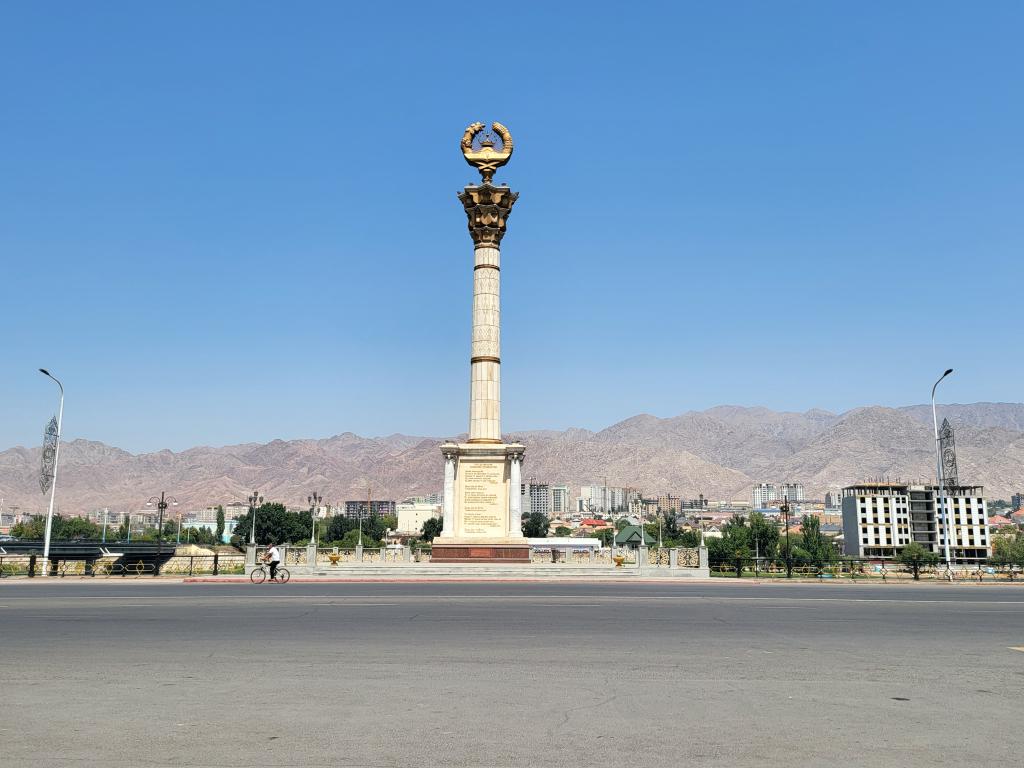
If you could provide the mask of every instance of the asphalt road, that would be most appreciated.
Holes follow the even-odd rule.
[[[1019,763],[1021,695],[1024,668],[1024,636],[1024,588],[1012,586],[713,584],[337,584],[239,585],[62,582],[47,583],[0,583],[0,764],[12,766],[124,765],[139,766],[765,766],[921,766]]]

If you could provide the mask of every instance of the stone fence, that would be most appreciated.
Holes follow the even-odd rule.
[[[621,556],[623,565],[645,569],[707,569],[707,548],[647,548],[633,549],[625,548],[607,549],[547,549],[536,547],[531,551],[531,563],[612,567]],[[317,548],[310,546],[279,545],[283,566],[341,567],[346,565],[367,564],[380,565],[410,563],[426,563],[430,561],[430,550],[414,550],[409,547]],[[262,560],[267,547],[247,547],[245,559],[247,570]]]

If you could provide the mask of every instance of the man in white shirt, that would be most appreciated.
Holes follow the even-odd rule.
[[[265,551],[264,560],[269,563],[270,569],[270,580],[276,580],[276,572],[280,562],[280,552],[275,542],[271,542],[270,547]]]

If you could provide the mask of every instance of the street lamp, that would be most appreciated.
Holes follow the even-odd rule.
[[[153,576],[159,575],[160,570],[162,553],[163,523],[164,513],[167,508],[169,503],[174,506],[178,506],[178,502],[174,497],[166,498],[163,490],[159,498],[151,497],[146,503],[147,507],[156,504],[159,511],[158,534],[158,547],[157,558]]]
[[[786,566],[787,578],[792,578],[792,573],[791,546],[789,524],[789,516],[790,508],[788,502],[788,495],[783,500],[780,510],[784,516],[785,521],[786,543]]]
[[[946,502],[945,487],[942,475],[942,464],[936,413],[936,389],[940,382],[954,371],[948,368],[933,386],[931,395],[937,467],[936,481],[941,506],[945,540],[944,551],[947,571],[951,568],[950,541],[952,533],[949,523],[948,507]]]
[[[310,509],[311,515],[311,540],[314,545],[318,544],[316,536],[316,512],[323,499],[322,495],[314,491],[312,495],[308,496],[308,501],[311,505]]]
[[[254,490],[252,494],[248,498],[249,508],[251,515],[250,545],[255,546],[256,511],[259,505],[262,505],[263,501],[263,496],[259,495],[259,492]]]
[[[362,534],[362,530],[363,510],[359,508],[359,530],[357,547],[361,553],[363,545]],[[372,487],[368,487],[367,496],[367,504],[364,512],[369,516],[372,508]]]
[[[40,367],[39,372],[51,379],[59,386],[60,398],[54,459],[51,481],[51,492],[47,517],[45,525],[43,558],[41,575],[48,576],[49,557],[57,475],[57,464],[59,457],[59,449],[61,436],[64,393],[62,383],[47,370]]]

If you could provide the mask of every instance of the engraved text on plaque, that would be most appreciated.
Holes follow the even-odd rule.
[[[460,468],[462,473],[462,520],[464,533],[468,535],[500,537],[506,535],[505,508],[504,500],[505,488],[504,478],[505,466],[504,462],[472,462],[464,462]]]

